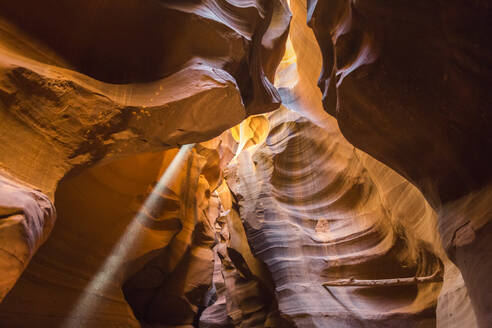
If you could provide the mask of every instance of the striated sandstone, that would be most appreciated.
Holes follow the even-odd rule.
[[[491,289],[485,276],[490,275],[492,268],[488,261],[491,211],[491,178],[492,140],[490,130],[492,119],[490,113],[491,97],[488,89],[492,81],[490,35],[491,6],[486,2],[444,1],[418,2],[396,1],[390,3],[342,0],[329,2],[307,1],[308,23],[313,29],[323,55],[323,68],[319,83],[326,111],[336,118],[343,134],[351,143],[392,167],[416,185],[439,215],[439,229],[446,252],[461,271],[480,327],[489,327],[492,322],[490,314]],[[457,326],[464,324],[458,319]]]
[[[420,194],[407,182],[397,175],[393,176],[394,188],[399,188],[402,193],[396,200],[391,192],[380,187],[358,156],[357,151],[339,135],[330,134],[296,114],[283,109],[269,116],[271,129],[265,143],[255,150],[243,152],[229,168],[227,180],[239,202],[241,216],[253,254],[265,263],[272,276],[280,314],[293,322],[296,327],[379,327],[383,326],[426,327],[435,326],[435,306],[440,287],[439,279],[430,282],[405,284],[404,279],[413,280],[433,274],[442,276],[442,265],[439,256],[440,249],[431,244],[432,233],[420,236],[418,230],[432,229],[433,213]],[[412,216],[399,213],[400,207],[412,200],[420,209]],[[403,279],[390,287],[378,286],[391,279]],[[353,286],[360,279],[373,282],[368,286]],[[344,278],[352,283],[348,286],[334,286]],[[324,288],[323,283],[331,285]]]
[[[487,172],[490,118],[487,114],[490,53],[485,45],[491,8],[484,2],[406,2],[279,0],[149,0],[42,2],[0,0],[0,277],[0,326],[11,327],[260,327],[489,327],[490,311],[489,269],[491,197]]]

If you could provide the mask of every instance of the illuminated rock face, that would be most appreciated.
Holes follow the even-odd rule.
[[[20,185],[42,191],[52,200],[58,183],[65,176],[78,174],[87,167],[138,153],[158,151],[184,144],[208,140],[240,122],[247,116],[272,110],[279,106],[280,98],[272,84],[276,67],[281,59],[290,21],[289,9],[284,1],[252,1],[247,3],[219,1],[143,1],[125,0],[116,2],[106,1],[72,1],[62,4],[57,1],[38,2],[34,1],[0,1],[0,174]],[[24,225],[25,233],[35,240],[22,239],[21,234],[4,235],[10,244],[25,244],[20,266],[13,263],[13,250],[1,255],[1,262],[12,263],[9,284],[2,284],[1,300],[46,236],[55,218],[53,209],[44,218],[33,218],[26,214],[23,220],[48,223],[46,229],[29,222]],[[39,202],[32,192],[23,196],[28,203]],[[16,202],[0,205],[4,208],[17,208]],[[18,219],[7,216],[4,221],[16,223]],[[36,210],[43,211],[46,206],[42,201]]]
[[[56,213],[53,205],[49,199],[44,194],[19,184],[0,176],[0,249],[2,253],[2,257],[0,257],[0,272],[2,272],[0,286],[0,299],[3,299],[10,289],[15,283],[29,261],[32,255],[46,239],[53,227]]]
[[[264,265],[252,255],[230,191],[223,181],[219,157],[224,158],[237,147],[229,133],[223,135],[217,140],[199,145],[159,196],[161,202],[150,206],[142,206],[142,200],[152,191],[152,186],[161,174],[168,169],[177,152],[173,149],[163,153],[143,154],[87,170],[76,177],[64,180],[57,191],[56,202],[59,217],[51,236],[39,251],[13,289],[0,306],[0,321],[3,327],[99,327],[118,325],[125,327],[154,326],[190,326],[198,323],[204,327],[219,323],[229,326],[263,327],[267,324],[282,322],[277,313],[271,290],[272,284]],[[89,288],[105,266],[106,261],[113,256],[115,247],[135,219],[139,237],[123,258],[121,266],[114,275],[108,275],[104,289],[93,290]],[[95,305],[89,313],[77,305],[86,293],[93,293],[91,300]],[[144,215],[136,219],[137,212]]]
[[[159,153],[136,156],[91,169],[71,179],[64,180],[58,188],[55,202],[58,216],[55,226],[47,241],[38,251],[14,287],[0,305],[0,322],[6,327],[60,327],[76,306],[78,301],[84,296],[84,291],[112,253],[114,246],[125,231],[135,214],[139,198],[148,193],[148,189],[158,177],[160,167],[166,167],[176,152],[170,149],[166,154]],[[118,275],[112,279],[102,297],[94,297],[93,302],[98,305],[89,317],[81,313],[76,320],[68,321],[75,328],[75,321],[86,327],[101,327],[118,324],[124,327],[139,327],[138,322],[124,299],[121,286],[126,275],[127,266],[125,264]],[[143,225],[139,242],[126,259],[136,271],[141,265],[138,258],[164,247],[175,233],[179,230],[179,226],[173,225],[160,229],[151,229]],[[167,218],[172,219],[173,212],[170,207]]]
[[[93,328],[106,327],[469,327],[489,327],[489,248],[490,188],[486,169],[489,147],[486,81],[487,71],[477,71],[477,58],[490,58],[485,49],[474,50],[484,37],[479,27],[488,10],[474,11],[479,1],[467,7],[468,18],[476,18],[477,32],[467,28],[466,20],[454,15],[459,2],[434,8],[432,3],[405,8],[399,0],[387,7],[368,1],[289,1],[292,18],[286,1],[187,0],[173,1],[72,1],[65,3],[51,1],[0,1],[0,270],[0,327]],[[177,146],[198,142],[163,189],[152,189],[177,156]],[[347,141],[344,137],[406,176],[411,182]],[[320,88],[316,85],[323,64]],[[264,116],[281,104],[285,107]],[[123,254],[118,245],[127,245]]]
[[[434,248],[432,231],[435,218],[432,211],[412,185],[372,159],[360,158],[358,152],[339,135],[330,134],[301,117],[284,109],[270,115],[271,130],[265,142],[255,151],[246,151],[239,155],[237,165],[231,165],[227,180],[239,202],[241,216],[253,254],[265,263],[272,277],[281,315],[288,318],[298,327],[379,327],[383,326],[416,327],[435,327],[435,307],[440,288],[440,282],[417,283],[418,277],[442,275],[442,265],[437,254],[442,250]],[[405,213],[403,222],[400,209],[413,202],[414,215]],[[391,187],[382,184],[381,175],[390,180]],[[345,286],[335,286],[342,278],[349,282]],[[356,286],[358,280],[363,281],[370,286]],[[406,278],[411,284],[402,283]],[[330,284],[325,290],[323,283]]]
[[[339,0],[341,1],[307,1],[308,21],[316,36],[323,55],[323,70],[319,82],[325,110],[336,118],[343,134],[353,144],[395,169],[418,187],[439,215],[439,228],[444,248],[449,256],[461,270],[480,327],[492,326],[491,308],[492,300],[490,280],[485,278],[492,273],[492,264],[486,259],[492,250],[490,245],[492,209],[491,173],[492,145],[490,105],[492,101],[489,86],[492,81],[491,66],[492,54],[489,39],[491,31],[490,20],[492,16],[490,5],[484,1],[419,2],[397,1],[388,2]],[[457,326],[469,325],[459,320],[453,320]]]

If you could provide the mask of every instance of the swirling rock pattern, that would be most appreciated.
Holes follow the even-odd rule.
[[[217,219],[215,226],[217,239],[213,289],[211,291],[211,299],[215,300],[209,304],[200,317],[200,327],[291,327],[290,322],[280,316],[272,289],[272,283],[271,278],[263,263],[253,256],[237,209],[237,205],[224,181],[217,191],[220,201],[222,214]]]
[[[307,1],[308,22],[315,33],[323,55],[323,71],[319,81],[325,109],[337,119],[342,132],[351,143],[392,167],[416,185],[439,214],[439,228],[446,252],[462,272],[480,327],[491,326],[490,305],[492,301],[491,287],[483,277],[492,273],[492,263],[488,260],[490,235],[492,174],[490,170],[492,142],[490,127],[492,120],[489,109],[492,102],[489,87],[492,81],[492,50],[488,41],[491,30],[492,7],[486,2],[445,1],[417,2],[397,1],[387,2],[342,0],[338,1]],[[457,325],[469,325],[457,319]]]
[[[322,283],[343,278],[382,281],[393,278],[409,278],[426,276],[440,271],[442,265],[433,246],[417,235],[415,230],[398,221],[390,211],[405,199],[383,201],[377,185],[357,155],[355,149],[340,136],[332,135],[299,116],[284,109],[270,116],[271,129],[266,142],[255,151],[245,151],[238,158],[237,166],[231,165],[227,180],[239,201],[241,215],[253,253],[266,264],[273,278],[280,313],[302,327],[324,327],[332,325],[337,327],[426,326],[435,326],[435,306],[441,283],[417,283],[410,285],[399,283],[392,287],[365,286],[329,287],[325,290]],[[412,220],[418,220],[433,213],[424,207]],[[413,189],[407,182],[394,187],[408,188],[407,198]],[[420,204],[425,204],[420,195]]]
[[[215,259],[216,267],[214,274],[215,295],[211,294],[216,301],[209,305],[205,310],[200,317],[200,327],[215,327],[219,326],[224,327],[264,327],[269,313],[270,305],[272,301],[269,289],[252,273],[242,255],[242,254],[227,245],[230,241],[230,233],[228,230],[229,220],[222,216],[222,220],[217,220],[216,229],[219,239],[218,244],[215,248],[216,255]]]
[[[286,0],[196,0],[104,1],[0,1],[0,269],[4,273],[0,288],[0,301],[19,280],[0,307],[1,327],[100,327],[104,326],[141,327],[394,327],[489,327],[491,320],[490,254],[491,213],[489,105],[490,51],[484,46],[489,30],[490,6],[483,1],[392,2],[291,0],[293,24]],[[196,147],[165,189],[151,189],[177,152],[160,150],[206,140]],[[114,247],[129,225],[137,227],[117,270],[106,277],[106,288],[91,289],[94,282],[117,254]],[[370,156],[349,144],[342,136],[336,122],[349,141],[391,166],[419,188],[428,201],[412,184]],[[56,217],[53,203],[55,189],[60,217],[51,239],[32,257],[50,233]],[[91,311],[73,312],[81,298]],[[268,116],[258,115],[278,108],[281,99],[286,107]],[[233,195],[223,181],[225,170]],[[323,63],[318,89],[314,84]],[[235,124],[232,130],[212,139]],[[110,164],[87,170],[91,165]],[[148,195],[155,203],[143,202]],[[18,280],[31,258],[31,264]]]

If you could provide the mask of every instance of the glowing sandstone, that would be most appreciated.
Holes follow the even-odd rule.
[[[281,57],[290,19],[287,5],[282,1],[263,3],[252,1],[246,6],[240,3],[216,3],[212,1],[151,1],[141,2],[126,0],[117,2],[77,1],[61,4],[57,1],[38,2],[34,1],[0,1],[0,168],[8,178],[26,187],[39,190],[52,200],[58,183],[64,176],[76,174],[92,165],[143,152],[156,151],[187,143],[208,140],[241,121],[247,116],[275,109],[281,101],[271,81]],[[37,248],[47,236],[29,231],[31,224],[26,222],[26,234],[35,236],[19,260],[11,257],[14,251],[5,246],[2,262],[6,261],[11,283],[3,285],[0,295],[2,299]],[[55,213],[51,208],[40,221],[52,225]],[[12,235],[10,244],[27,242],[18,239],[19,235]],[[7,215],[1,221],[14,223],[17,219]],[[28,193],[24,202],[37,202]],[[2,207],[14,207],[16,204],[2,204]],[[32,220],[27,214],[22,220]]]
[[[49,0],[41,3],[32,1],[0,2],[0,237],[1,295],[10,289],[42,242],[47,240],[0,306],[0,326],[5,327],[171,327],[382,327],[465,327],[487,326],[488,289],[475,287],[487,284],[487,223],[490,217],[490,192],[463,165],[488,165],[486,148],[480,164],[475,162],[476,151],[489,118],[484,110],[476,135],[467,140],[467,120],[457,108],[436,106],[443,103],[464,107],[464,98],[471,106],[471,123],[478,116],[475,105],[481,101],[486,73],[476,71],[477,82],[470,77],[478,56],[488,57],[477,31],[470,31],[470,44],[459,37],[473,15],[479,28],[488,12],[467,7],[464,19],[454,17],[459,2],[433,9],[434,4],[378,4],[367,1],[289,1],[293,14],[290,34],[287,38],[290,17],[285,1],[190,0],[174,1],[73,1],[65,3]],[[160,150],[202,140],[164,189],[152,189],[160,175],[166,171],[177,150]],[[441,88],[445,82],[429,86],[442,64],[453,68],[444,80],[454,92],[462,74],[464,87],[446,100],[420,97]],[[325,108],[337,118],[344,134],[412,180],[425,194],[427,201],[413,184],[343,139],[336,120],[325,112],[317,82],[324,61],[321,83]],[[437,152],[428,152],[433,142],[414,143],[433,130]],[[422,101],[427,115],[406,116],[405,109],[419,110]],[[54,191],[59,219],[49,237],[56,215],[52,204]],[[262,114],[279,106],[280,96],[285,107],[271,114]],[[319,42],[306,24],[308,14]],[[127,241],[123,257],[117,241]],[[143,202],[148,194],[159,201]],[[464,274],[448,259],[445,249]],[[470,259],[481,265],[464,265]],[[456,130],[445,127],[451,121]]]

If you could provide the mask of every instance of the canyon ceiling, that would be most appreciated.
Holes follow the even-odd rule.
[[[487,328],[492,326],[492,92],[492,4],[483,0],[130,0],[0,1],[0,328],[115,327],[392,327]]]

